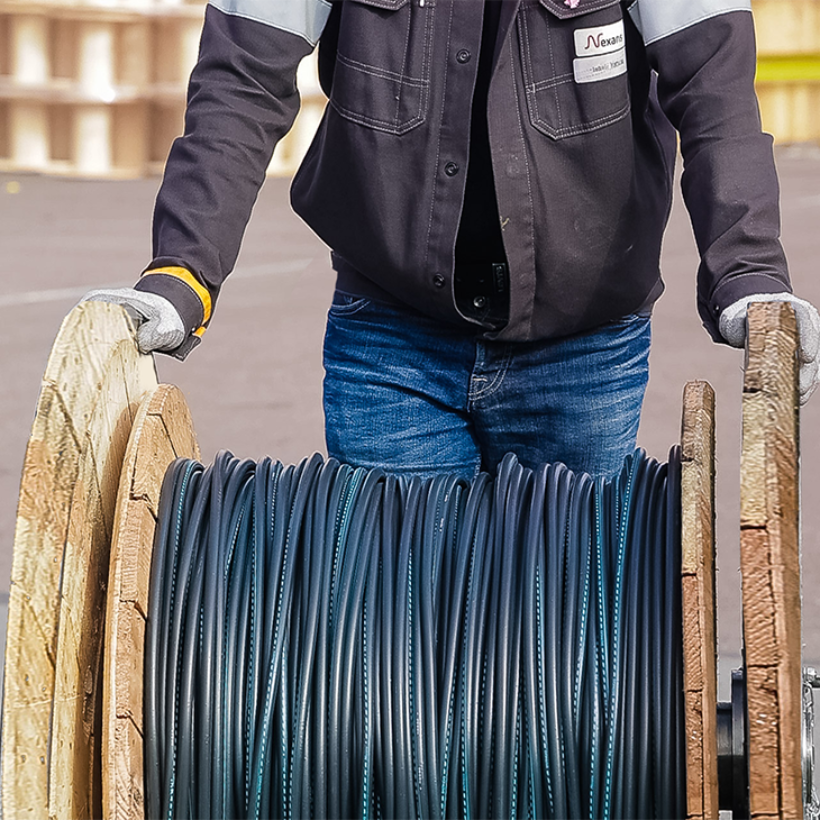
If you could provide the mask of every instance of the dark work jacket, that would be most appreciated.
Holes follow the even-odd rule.
[[[651,305],[662,291],[659,264],[662,236],[670,210],[677,130],[684,162],[683,190],[701,257],[697,303],[706,328],[717,341],[720,310],[747,294],[791,290],[779,235],[778,189],[770,136],[762,134],[754,89],[755,51],[753,20],[745,0],[504,0],[489,92],[487,116],[496,193],[510,275],[509,320],[500,331],[481,330],[461,316],[454,301],[454,248],[464,196],[471,104],[481,41],[483,3],[464,0],[213,0],[207,10],[199,60],[191,79],[184,134],[173,146],[155,209],[153,268],[169,272],[143,276],[138,286],[171,298],[192,332],[210,321],[210,309],[175,269],[186,268],[207,290],[213,303],[235,262],[244,229],[275,144],[288,130],[298,110],[296,66],[318,40],[320,79],[329,101],[318,131],[292,185],[292,207],[330,247],[344,276],[437,318],[509,342],[548,339],[584,331]],[[179,352],[184,355],[199,336],[191,336]]]

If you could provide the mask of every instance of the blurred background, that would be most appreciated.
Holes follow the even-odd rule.
[[[87,290],[102,286],[131,286],[149,259],[151,211],[165,156],[182,123],[186,80],[196,56],[204,3],[178,0],[0,0],[0,427],[0,619],[7,603],[18,482],[45,361],[61,320]],[[222,448],[253,459],[268,455],[290,463],[323,449],[321,398],[321,348],[324,320],[334,282],[326,249],[292,213],[288,204],[288,182],[311,138],[324,106],[312,58],[306,59],[298,76],[304,104],[292,132],[277,148],[238,261],[204,342],[183,365],[162,355],[156,359],[160,380],[180,385],[188,400],[206,461]],[[650,384],[638,443],[661,461],[679,438],[682,387],[688,379],[707,379],[717,392],[719,631],[722,686],[728,685],[728,669],[740,664],[740,589],[738,545],[741,353],[710,343],[695,310],[696,253],[687,214],[677,199],[664,248],[663,267],[667,290],[654,315]],[[820,0],[753,0],[759,47],[758,88],[764,128],[774,135],[782,189],[783,235],[797,294],[820,304]],[[820,659],[820,395],[802,413],[803,491],[804,637],[806,662]]]

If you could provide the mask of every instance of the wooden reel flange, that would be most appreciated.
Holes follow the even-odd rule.
[[[112,542],[105,643],[105,678],[103,694],[103,722],[102,791],[104,816],[109,818],[144,817],[143,764],[143,669],[145,626],[148,609],[150,565],[161,485],[168,466],[177,458],[199,458],[200,454],[187,405],[180,390],[172,385],[160,385],[142,401],[130,436],[123,466]]]
[[[100,782],[91,761],[99,756],[102,642],[108,568],[108,553],[123,455],[140,398],[157,383],[152,359],[139,353],[131,323],[121,308],[100,303],[84,303],[75,308],[63,322],[47,363],[23,469],[16,526],[9,602],[4,687],[2,742],[3,811],[4,818],[91,817],[100,804]]]
[[[717,700],[717,647],[715,569],[715,395],[707,382],[689,382],[684,389],[681,441],[682,610],[683,622],[684,713],[686,758],[686,798],[687,818],[717,818],[719,810],[716,720]]]
[[[803,817],[802,742],[802,685],[799,516],[799,439],[797,333],[793,311],[789,305],[772,303],[751,305],[748,315],[748,348],[743,393],[743,432],[741,462],[741,530],[740,535],[745,669],[748,712],[749,815],[756,820]]]

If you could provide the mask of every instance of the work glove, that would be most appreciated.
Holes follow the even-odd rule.
[[[816,388],[818,381],[818,352],[820,352],[820,315],[813,305],[786,292],[773,294],[759,294],[743,297],[726,308],[721,314],[719,321],[719,330],[724,339],[733,347],[744,347],[746,339],[746,317],[748,304],[758,302],[789,302],[794,309],[799,339],[799,382],[800,404],[805,404]]]
[[[141,352],[146,354],[156,351],[171,351],[179,347],[185,339],[185,328],[181,316],[169,300],[159,295],[130,288],[104,289],[93,290],[86,294],[81,301],[100,301],[121,305],[137,325],[137,343]]]

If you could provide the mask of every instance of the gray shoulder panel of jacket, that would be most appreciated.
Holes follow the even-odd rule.
[[[648,45],[692,26],[707,19],[735,11],[751,11],[751,0],[634,0],[628,9],[634,23],[641,33],[645,44]]]
[[[315,46],[324,28],[330,13],[331,5],[327,0],[209,0],[209,5],[227,14],[252,20],[298,36],[307,41],[311,46]]]

